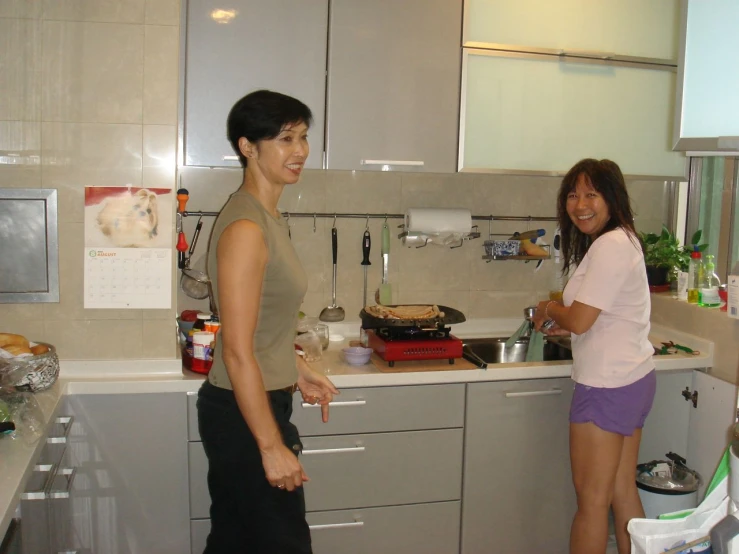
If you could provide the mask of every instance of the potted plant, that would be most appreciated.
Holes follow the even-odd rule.
[[[677,271],[687,271],[691,252],[695,250],[703,251],[709,246],[705,244],[699,244],[702,233],[701,229],[696,231],[692,237],[689,245],[681,246],[675,236],[663,225],[661,234],[639,232],[639,237],[643,245],[645,262],[649,285],[653,287],[664,286],[676,279]]]

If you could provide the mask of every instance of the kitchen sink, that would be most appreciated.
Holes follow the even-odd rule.
[[[489,364],[524,362],[528,346],[528,339],[520,340],[509,348],[504,348],[508,337],[495,337],[491,338],[464,339],[463,355],[466,359],[481,367],[485,367]],[[557,340],[546,340],[544,346],[544,361],[572,360],[569,337],[557,337]]]
[[[494,337],[490,338],[463,339],[463,356],[469,361],[483,368],[490,364],[524,362],[528,346],[528,339],[519,340],[510,348],[505,348],[505,343],[509,337]],[[544,361],[572,360],[571,341],[570,336],[554,336],[545,338],[544,347]],[[655,346],[653,355],[664,355]]]

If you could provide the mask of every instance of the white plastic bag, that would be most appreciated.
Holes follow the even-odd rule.
[[[719,487],[713,491],[695,511],[686,517],[679,519],[632,519],[628,524],[627,528],[631,538],[632,554],[660,554],[696,540],[708,535],[713,526],[735,510],[734,506],[727,494],[720,498]],[[689,553],[710,552],[710,544],[706,548],[695,546],[687,549]]]

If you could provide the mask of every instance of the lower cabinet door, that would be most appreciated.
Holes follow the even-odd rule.
[[[460,516],[460,501],[413,505],[308,513],[306,518],[310,527],[314,554],[409,554],[413,553],[434,554],[457,554],[459,550]],[[210,519],[191,520],[191,554],[202,554],[210,528]]]
[[[435,554],[455,554],[459,553],[460,501],[424,504],[311,513],[307,514],[315,554],[408,554],[412,553]]]
[[[195,520],[191,520],[190,525],[191,547],[191,554],[203,554],[206,544],[207,539],[211,526],[209,519],[199,519]]]

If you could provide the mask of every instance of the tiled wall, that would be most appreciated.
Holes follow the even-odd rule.
[[[179,279],[175,277],[172,310],[84,310],[83,305],[83,188],[91,185],[176,187],[176,153],[179,14],[179,0],[0,0],[0,187],[56,188],[59,192],[60,275],[61,302],[57,304],[0,304],[0,329],[56,344],[62,359],[130,359],[175,357],[174,306],[206,308],[206,302],[190,300],[178,291]],[[465,207],[480,215],[553,215],[558,178],[480,175],[441,175],[307,171],[299,185],[286,189],[280,208],[289,211],[401,213],[408,207]],[[391,245],[390,278],[396,302],[433,302],[457,307],[469,317],[518,317],[522,308],[546,294],[552,274],[550,262],[534,273],[534,263],[482,261],[482,239],[453,250],[438,248],[404,249],[396,238]],[[313,219],[291,219],[292,237],[311,278],[303,311],[317,315],[330,301],[331,265],[329,221],[319,219],[313,232]],[[356,318],[362,303],[361,241],[365,220],[337,220],[339,232],[338,303],[346,309],[349,318]],[[182,182],[191,192],[190,210],[218,210],[241,181],[240,170],[187,169],[182,174]],[[630,182],[641,230],[659,230],[665,205],[662,182]],[[380,281],[379,255],[381,220],[370,220],[373,250],[368,282],[372,292]],[[501,222],[492,225],[492,233],[506,233],[526,229],[528,225]],[[210,220],[192,260],[199,260],[206,247]],[[187,218],[185,228],[190,239],[196,218]],[[551,239],[554,224],[543,225]],[[398,220],[391,220],[393,233],[396,237]],[[479,231],[488,234],[486,222]]]
[[[61,357],[69,359],[157,358],[175,357],[172,324],[175,310],[86,310],[82,309],[83,188],[90,185],[174,187],[178,78],[179,0],[1,0],[0,5],[0,187],[58,188],[61,301],[57,304],[0,304],[0,329],[56,344]]]

